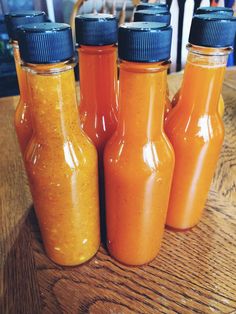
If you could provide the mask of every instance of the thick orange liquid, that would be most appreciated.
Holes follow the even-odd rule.
[[[117,48],[113,45],[109,45],[107,46],[83,46],[78,49],[79,53],[80,86],[80,93],[81,99],[79,109],[81,122],[81,126],[86,133],[91,139],[97,148],[100,157],[102,154],[105,144],[114,132],[117,124],[117,66],[116,62],[117,58]]]
[[[27,145],[32,135],[32,129],[30,116],[29,105],[29,98],[28,94],[27,85],[26,72],[22,70],[20,57],[18,45],[15,41],[13,44],[13,50],[15,63],[20,93],[20,99],[16,109],[15,116],[15,127],[20,147],[22,154],[24,154]]]
[[[25,163],[28,175],[35,208],[45,248],[48,255],[54,262],[63,265],[78,265],[88,260],[97,252],[100,242],[99,208],[98,185],[97,154],[95,147],[82,130],[79,125],[78,111],[76,99],[73,68],[63,65],[58,65],[57,69],[61,68],[62,72],[53,74],[45,75],[45,72],[49,73],[50,68],[55,68],[55,65],[49,67],[45,66],[34,66],[35,70],[44,72],[35,74],[31,72],[27,74],[31,97],[31,103],[32,123],[34,132],[26,151],[25,158]]]
[[[163,130],[163,120],[166,91],[166,74],[167,66],[159,63],[149,64],[143,64],[128,62],[122,62],[120,68],[120,76],[119,113],[118,126],[113,136],[107,143],[104,154],[107,235],[107,244],[110,254],[116,259],[123,263],[130,265],[139,265],[147,263],[154,259],[158,253],[163,235],[174,163],[174,155],[173,150]]]
[[[221,117],[218,112],[218,104],[225,72],[226,56],[201,56],[193,53],[189,53],[178,103],[168,116],[165,127],[165,131],[173,146],[176,159],[168,211],[167,218],[167,225],[177,229],[187,229],[192,227],[197,224],[200,220],[222,145],[224,134],[224,129]]]

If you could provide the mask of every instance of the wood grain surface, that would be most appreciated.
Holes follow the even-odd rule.
[[[207,313],[236,314],[236,83],[236,69],[227,71],[223,89],[223,95],[226,107],[224,119],[226,131],[224,145],[211,188],[203,217],[198,226],[187,232],[177,233],[166,231],[161,251],[158,257],[148,265],[140,267],[126,267],[113,260],[102,246],[92,261],[78,267],[61,267],[54,264],[45,255],[33,209],[30,195],[13,126],[13,116],[18,97],[0,98],[0,215],[1,236],[0,240],[1,268],[0,279],[1,313],[6,314],[68,313],[117,314],[140,313]],[[181,82],[181,75],[173,75],[168,77],[171,96],[177,90]]]

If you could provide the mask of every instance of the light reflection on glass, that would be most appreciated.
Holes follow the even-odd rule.
[[[199,132],[198,130],[197,135],[197,136],[203,139],[205,143],[209,141],[213,136],[213,131],[212,126],[210,122],[209,116],[207,115],[203,115],[205,116],[200,117],[198,121]]]
[[[64,143],[64,152],[65,160],[69,167],[75,169],[77,166],[78,168],[79,163],[78,158],[77,160],[76,154],[74,150],[74,148],[71,142],[69,141]],[[86,163],[86,160],[85,161]]]
[[[159,162],[159,160],[156,149],[154,143],[150,142],[148,142],[143,148],[143,159],[147,166],[153,169],[156,169]]]

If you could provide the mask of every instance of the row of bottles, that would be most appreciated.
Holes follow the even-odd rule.
[[[71,30],[67,24],[39,22],[36,17],[46,18],[42,12],[23,13],[19,14],[8,14],[6,18],[15,53],[21,96],[15,118],[16,129],[29,180],[36,213],[47,254],[55,262],[62,265],[77,265],[89,260],[96,252],[100,243],[100,222],[104,221],[104,210],[106,206],[106,224],[102,225],[102,231],[107,228],[107,247],[113,257],[123,263],[131,265],[141,265],[155,258],[160,248],[165,224],[175,229],[182,230],[193,227],[200,219],[223,140],[223,123],[217,109],[227,60],[235,34],[235,18],[226,15],[204,14],[194,16],[189,37],[189,52],[182,86],[176,106],[168,112],[167,72],[169,65],[172,31],[168,19],[165,24],[152,20],[122,24],[118,30],[118,56],[120,61],[119,92],[117,82],[117,22],[114,16],[106,14],[87,14],[76,17],[75,24],[79,58],[81,104],[77,105],[74,77],[74,51]],[[171,17],[166,8],[147,14],[139,8],[135,16],[161,17],[163,11],[166,19]],[[25,17],[23,22],[17,19]]]

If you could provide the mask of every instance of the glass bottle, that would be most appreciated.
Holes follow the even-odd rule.
[[[178,104],[169,114],[165,126],[165,130],[174,148],[176,159],[171,192],[167,217],[167,225],[173,228],[182,230],[190,228],[197,224],[200,220],[222,145],[224,134],[224,130],[223,123],[218,111],[218,103],[221,92],[228,55],[231,50],[230,45],[233,40],[235,32],[235,24],[231,18],[209,15],[195,15],[192,22],[189,40],[190,43],[188,47],[189,51],[181,90]]]
[[[165,104],[167,70],[169,62],[172,29],[160,23],[135,22],[122,25],[119,29],[119,39],[118,43],[119,57],[121,59],[120,68],[119,109],[118,127],[106,146],[104,154],[105,182],[107,237],[108,250],[113,257],[124,264],[133,265],[140,265],[150,262],[158,253],[163,235],[174,163],[174,155],[173,150],[163,130],[164,102]]]
[[[103,151],[106,143],[115,131],[117,124],[117,112],[118,108],[117,99],[117,29],[118,27],[116,18],[112,15],[108,14],[99,14],[86,14],[77,16],[75,21],[76,31],[76,41],[78,45],[79,63],[80,89],[80,100],[79,111],[81,123],[81,127],[94,143],[98,151],[99,165],[99,178],[101,229],[103,242],[105,242],[106,234],[105,213],[103,155]]]
[[[47,255],[56,263],[62,265],[78,265],[90,259],[98,249],[100,240],[97,156],[96,149],[80,127],[76,97],[74,77],[73,48],[71,29],[67,24],[49,23],[43,24],[32,24],[21,27],[19,35],[19,41],[20,51],[26,72],[30,94],[33,135],[27,147],[25,154],[25,163],[33,198],[34,205]]]

